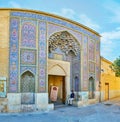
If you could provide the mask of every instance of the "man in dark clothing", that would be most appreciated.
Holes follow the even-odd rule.
[[[72,105],[72,101],[74,100],[75,95],[73,90],[71,90],[70,98],[68,100],[68,104],[71,105]]]

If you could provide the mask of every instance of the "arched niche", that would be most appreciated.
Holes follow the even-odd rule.
[[[79,90],[79,77],[77,76],[75,76],[74,81],[74,89],[77,93]]]
[[[28,71],[24,72],[21,76],[21,93],[26,93],[30,92],[34,93],[35,91],[35,78],[33,74],[34,73],[29,72],[31,71]]]
[[[94,98],[94,94],[95,86],[94,79],[95,78],[91,77],[89,79],[89,99],[93,99]]]

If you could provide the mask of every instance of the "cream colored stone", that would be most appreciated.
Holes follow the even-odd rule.
[[[96,99],[88,99],[88,104],[93,104],[97,103]]]
[[[54,104],[48,104],[48,106],[47,110],[54,110]]]
[[[48,105],[48,93],[36,93],[36,105],[37,109],[47,109]]]
[[[21,103],[21,93],[8,93],[7,96],[8,100],[8,104],[11,105],[20,105]]]
[[[80,107],[82,107],[84,105],[83,101],[73,101],[73,106]]]
[[[20,112],[21,110],[21,105],[13,105],[9,104],[8,107],[8,112]]]

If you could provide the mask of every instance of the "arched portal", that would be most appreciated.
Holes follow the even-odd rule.
[[[62,32],[58,32],[51,35],[48,41],[49,42],[48,51],[49,51],[48,54],[49,61],[48,62],[48,66],[55,64],[57,64],[61,65],[62,69],[58,68],[58,65],[52,68],[50,72],[48,73],[52,72],[52,76],[49,76],[48,78],[49,82],[48,80],[49,83],[51,78],[51,82],[54,81],[55,81],[55,83],[61,82],[57,80],[60,79],[61,79],[62,82],[60,83],[63,89],[61,89],[65,92],[63,93],[66,94],[66,91],[70,93],[71,90],[74,89],[78,91],[80,90],[80,87],[78,82],[80,82],[80,78],[77,77],[75,80],[75,76],[77,76],[77,74],[80,74],[80,63],[81,65],[80,58],[80,45],[79,43],[74,36],[70,33],[66,31],[60,31]],[[64,72],[65,70],[66,72],[66,74],[64,76]],[[53,68],[55,72],[53,74]],[[61,72],[63,68],[64,70],[63,72]],[[65,64],[69,63],[68,64],[68,65]],[[56,74],[57,72],[57,76]],[[67,79],[66,77],[67,75]],[[53,84],[52,82],[51,84]],[[76,85],[76,89],[75,87]],[[68,90],[69,88],[69,92]],[[49,93],[49,90],[48,91]],[[59,94],[58,95],[59,97]]]
[[[93,77],[90,77],[89,80],[89,99],[93,99],[94,97],[94,89],[95,91],[94,85],[94,81]]]
[[[60,65],[56,64],[57,65],[52,65],[48,70],[48,75],[49,73],[48,78],[48,90],[49,98],[49,102],[55,102],[55,104],[58,104],[65,103],[66,97],[66,92],[65,88],[66,90],[65,86],[66,87],[65,83],[66,85],[65,80],[66,72]],[[56,91],[57,93],[57,99],[56,97],[57,100],[56,101],[52,101],[51,97],[52,91],[52,87],[54,87],[54,86],[58,88],[58,91]]]

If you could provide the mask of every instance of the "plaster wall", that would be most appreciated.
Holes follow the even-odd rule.
[[[109,99],[112,98],[120,96],[120,78],[115,76],[115,73],[111,70],[110,65],[113,63],[107,60],[108,59],[101,58],[101,71],[102,69],[101,76],[101,91],[102,95],[101,93],[101,98],[103,101],[106,100],[105,97],[105,91],[106,93],[105,88],[105,84],[108,83],[109,85]]]
[[[1,68],[0,72],[0,76],[8,78],[8,74],[9,60],[8,61],[9,57],[9,11],[7,11],[3,10],[5,11],[0,11],[0,70]]]

